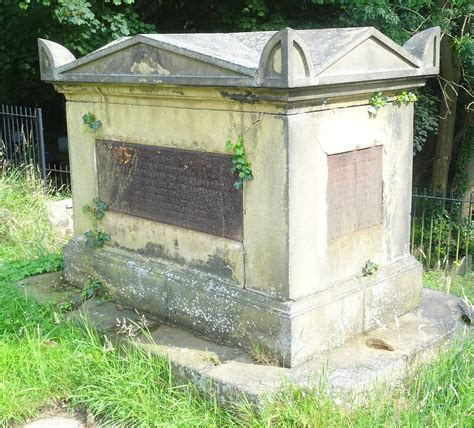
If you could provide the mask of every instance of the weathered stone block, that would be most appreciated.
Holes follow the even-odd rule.
[[[249,349],[256,343],[289,367],[300,364],[314,354],[341,344],[418,306],[420,297],[421,269],[409,253],[410,206],[413,128],[413,106],[394,104],[395,94],[423,86],[427,77],[437,74],[438,64],[429,54],[439,52],[439,28],[415,36],[402,48],[373,28],[360,28],[223,34],[142,35],[121,39],[77,61],[65,48],[50,42],[39,40],[41,75],[66,96],[76,234],[80,235],[91,228],[90,219],[80,211],[98,195],[111,206],[102,223],[112,238],[111,245],[94,251],[87,250],[79,237],[70,242],[65,253],[66,276],[79,286],[87,276],[98,276],[119,300],[217,340]],[[232,157],[226,150],[226,140],[235,141],[239,135],[243,137],[246,157],[255,178],[238,191],[233,188]],[[389,102],[374,116],[369,113],[371,95],[383,90]],[[81,117],[91,111],[103,124],[97,132],[85,132]],[[370,261],[380,269],[368,277],[363,268]]]

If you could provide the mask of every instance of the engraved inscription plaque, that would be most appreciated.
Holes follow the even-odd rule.
[[[234,178],[230,171],[232,165],[231,156],[227,155],[119,142],[106,140],[96,140],[96,145],[99,197],[109,204],[110,210],[237,240],[242,240],[243,218],[243,202],[242,191],[238,191],[233,188]]]
[[[330,239],[350,234],[362,229],[382,224],[382,146],[377,146],[370,148],[335,154],[328,156],[328,234]]]

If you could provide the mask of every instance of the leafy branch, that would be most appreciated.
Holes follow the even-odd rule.
[[[89,206],[91,205],[86,205],[82,208],[84,213],[89,213],[92,215],[93,225],[93,229],[88,231],[85,233],[86,241],[86,246],[89,248],[98,248],[103,246],[106,242],[110,241],[111,238],[109,234],[105,232],[102,224],[102,220],[105,216],[105,212],[108,210],[108,205],[97,197],[93,199],[94,207]]]
[[[255,179],[252,172],[251,163],[247,162],[246,156],[243,137],[242,135],[238,135],[236,144],[233,144],[231,140],[226,141],[226,150],[233,153],[232,164],[233,162],[233,166],[230,171],[236,176],[236,180],[233,185],[236,190],[241,190],[245,181],[251,180]]]

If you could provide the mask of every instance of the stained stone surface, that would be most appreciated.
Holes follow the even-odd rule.
[[[430,57],[429,52],[439,52],[440,27],[428,29],[408,41],[405,49],[372,27],[310,30],[295,30],[287,28],[280,31],[214,34],[148,34],[121,38],[77,60],[67,49],[53,42],[39,39],[41,78],[48,81],[136,83],[171,83],[205,85],[261,87],[291,87],[348,82],[379,78],[405,77],[437,74],[436,53]]]
[[[146,349],[158,356],[168,358],[175,383],[192,382],[203,392],[215,396],[224,404],[237,404],[243,399],[259,405],[268,397],[290,383],[305,388],[312,388],[324,383],[328,388],[327,392],[344,400],[356,399],[363,400],[367,392],[384,384],[390,386],[412,374],[419,365],[433,360],[439,352],[449,348],[455,339],[461,341],[472,334],[472,328],[462,321],[461,300],[454,296],[434,290],[424,289],[422,303],[419,308],[399,318],[396,322],[371,331],[329,351],[319,353],[304,363],[291,368],[258,364],[245,352],[237,348],[215,343],[203,337],[199,337],[176,327],[163,324],[148,325],[150,332],[133,337],[121,335],[115,337],[120,340],[125,340],[130,344]],[[80,310],[99,331],[113,334],[117,318],[126,317],[137,320],[137,314],[111,303],[97,306],[91,299]],[[381,349],[372,343],[385,343],[387,349]],[[35,280],[43,281],[42,276],[30,278],[33,284]]]
[[[243,194],[232,186],[236,178],[230,173],[232,166],[231,156],[227,155],[149,146],[101,140],[97,140],[96,145],[99,194],[101,199],[108,203],[110,210],[237,240],[242,240],[243,226]]]
[[[287,367],[297,367],[317,353],[340,346],[417,308],[421,299],[422,266],[409,252],[413,122],[413,103],[397,105],[395,95],[421,87],[438,71],[440,28],[431,28],[415,36],[403,48],[373,28],[298,30],[287,28],[277,32],[214,34],[153,34],[122,38],[78,60],[62,46],[39,39],[41,77],[66,96],[76,237],[65,248],[65,274],[70,282],[81,287],[86,277],[95,277],[108,286],[117,301],[214,340],[249,350],[254,342]],[[247,157],[255,177],[241,190],[242,206],[215,185],[219,183],[232,190],[233,174],[220,163],[209,159],[230,159],[225,142],[244,136]],[[90,252],[81,238],[91,227],[91,219],[80,210],[100,194],[112,206],[102,223],[111,237],[110,244]],[[355,152],[341,185],[335,185],[331,159],[339,158],[343,167]],[[373,93],[381,91],[387,96],[387,103],[374,117],[368,111]],[[81,117],[88,111],[103,122],[98,132],[86,132]],[[380,267],[375,275],[365,275],[363,268],[370,259]],[[338,192],[348,203],[332,200]]]
[[[49,221],[60,237],[65,238],[65,237],[70,238],[74,235],[73,218],[73,212],[72,199],[64,199],[62,200],[51,200],[46,202],[46,207]]]

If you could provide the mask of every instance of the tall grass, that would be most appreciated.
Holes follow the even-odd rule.
[[[55,232],[48,221],[46,203],[52,196],[44,192],[41,181],[32,165],[13,168],[0,168],[0,208],[5,208],[11,212],[11,217],[7,220],[3,219],[2,231],[0,235],[0,259],[19,259],[26,258],[30,259],[60,250],[64,242]]]

